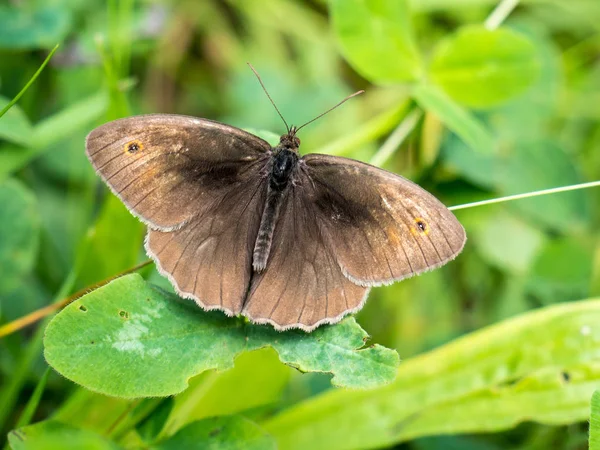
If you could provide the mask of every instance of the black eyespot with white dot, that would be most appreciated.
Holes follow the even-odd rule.
[[[127,151],[130,153],[136,153],[138,150],[139,152],[140,147],[137,142],[133,142],[128,145]]]

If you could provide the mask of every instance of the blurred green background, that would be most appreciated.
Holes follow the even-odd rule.
[[[84,137],[94,126],[127,115],[155,112],[187,114],[217,120],[257,132],[281,134],[285,129],[246,63],[252,62],[288,122],[301,125],[359,88],[367,92],[301,131],[302,152],[334,153],[377,164],[418,182],[449,206],[496,197],[600,179],[600,3],[596,0],[533,0],[513,1],[477,0],[231,0],[133,1],[31,0],[0,3],[0,109],[24,87],[55,45],[61,45],[37,80],[0,121],[0,324],[5,324],[145,260],[142,244],[145,229],[101,184],[84,155]],[[85,446],[138,448],[167,438],[193,420],[217,415],[240,414],[224,420],[238,438],[256,435],[257,449],[277,442],[281,448],[353,448],[388,447],[408,449],[587,449],[587,417],[591,395],[600,382],[600,339],[585,348],[570,344],[568,332],[560,330],[560,315],[581,314],[591,334],[600,333],[600,305],[590,300],[600,294],[599,189],[590,189],[456,211],[469,236],[464,253],[444,268],[394,285],[375,289],[357,319],[375,342],[398,350],[403,361],[393,392],[399,395],[395,408],[402,411],[404,398],[418,391],[407,416],[369,402],[392,391],[332,393],[327,375],[302,374],[281,365],[270,349],[240,356],[231,372],[201,374],[182,395],[164,400],[125,401],[94,394],[51,372],[32,418],[18,423],[47,370],[41,351],[45,321],[0,339],[0,429],[4,435],[15,427],[55,418],[81,430],[41,429],[48,448],[67,439]],[[461,361],[451,361],[452,353],[426,353],[477,329],[520,315],[530,329],[511,335],[518,323],[505,322],[508,340],[497,348],[497,362],[478,367],[482,350],[494,344],[468,334]],[[528,311],[586,299],[561,312],[553,324],[539,328]],[[553,355],[559,348],[568,359],[541,358],[524,369],[514,351],[530,341],[541,342],[531,355]],[[151,267],[141,272],[149,281],[169,288]],[[440,394],[460,385],[469,388],[451,399]],[[460,363],[468,375],[445,378]],[[433,414],[428,425],[419,427],[419,416]],[[412,386],[429,376],[436,385]],[[333,434],[335,426],[356,432]],[[31,448],[23,441],[12,448]]]

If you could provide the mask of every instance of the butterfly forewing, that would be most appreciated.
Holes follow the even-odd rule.
[[[350,280],[365,286],[379,285],[402,279],[439,266],[454,258],[463,248],[466,238],[463,227],[449,210],[435,197],[412,182],[394,174],[358,161],[325,155],[310,154],[304,157],[301,162],[311,181],[313,187],[305,190],[310,199],[315,219],[319,224],[328,244],[334,249],[336,261],[343,272]]]
[[[271,147],[263,140],[239,129],[203,119],[184,116],[159,114],[133,117],[114,121],[97,128],[88,136],[86,146],[87,154],[94,167],[113,191],[132,212],[152,228],[167,231],[181,226],[184,222],[201,213],[211,204],[215,193],[236,188],[240,179],[250,172],[260,172],[269,157]]]
[[[92,132],[87,139],[87,154],[97,171],[128,208],[149,226],[146,247],[148,253],[155,261],[160,272],[167,276],[181,296],[191,298],[206,309],[221,309],[230,314],[239,314],[249,284],[251,272],[251,257],[265,200],[271,148],[266,142],[239,129],[213,122],[184,116],[152,115],[120,120],[103,125]]]

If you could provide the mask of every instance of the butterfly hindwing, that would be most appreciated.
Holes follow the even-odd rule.
[[[278,329],[299,328],[309,331],[324,323],[333,323],[339,321],[344,314],[360,309],[366,298],[368,289],[353,283],[343,275],[335,259],[334,250],[330,247],[313,215],[314,210],[305,189],[310,188],[304,175],[300,174],[300,178],[292,185],[282,199],[281,209],[273,237],[272,245],[266,269],[253,275],[248,297],[242,313],[255,322],[272,324]]]
[[[168,277],[180,296],[194,299],[203,309],[220,309],[231,315],[240,314],[251,276],[252,251],[258,230],[266,193],[266,182],[250,178],[239,184],[233,189],[229,189],[211,199],[211,203],[205,207],[205,213],[196,216],[179,229],[168,232],[149,230],[146,242],[147,253],[155,260],[160,273]]]

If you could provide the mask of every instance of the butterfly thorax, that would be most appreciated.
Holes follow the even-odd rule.
[[[290,178],[299,159],[297,152],[286,149],[283,149],[273,156],[273,163],[269,182],[270,188],[279,191],[283,190],[289,182]]]

